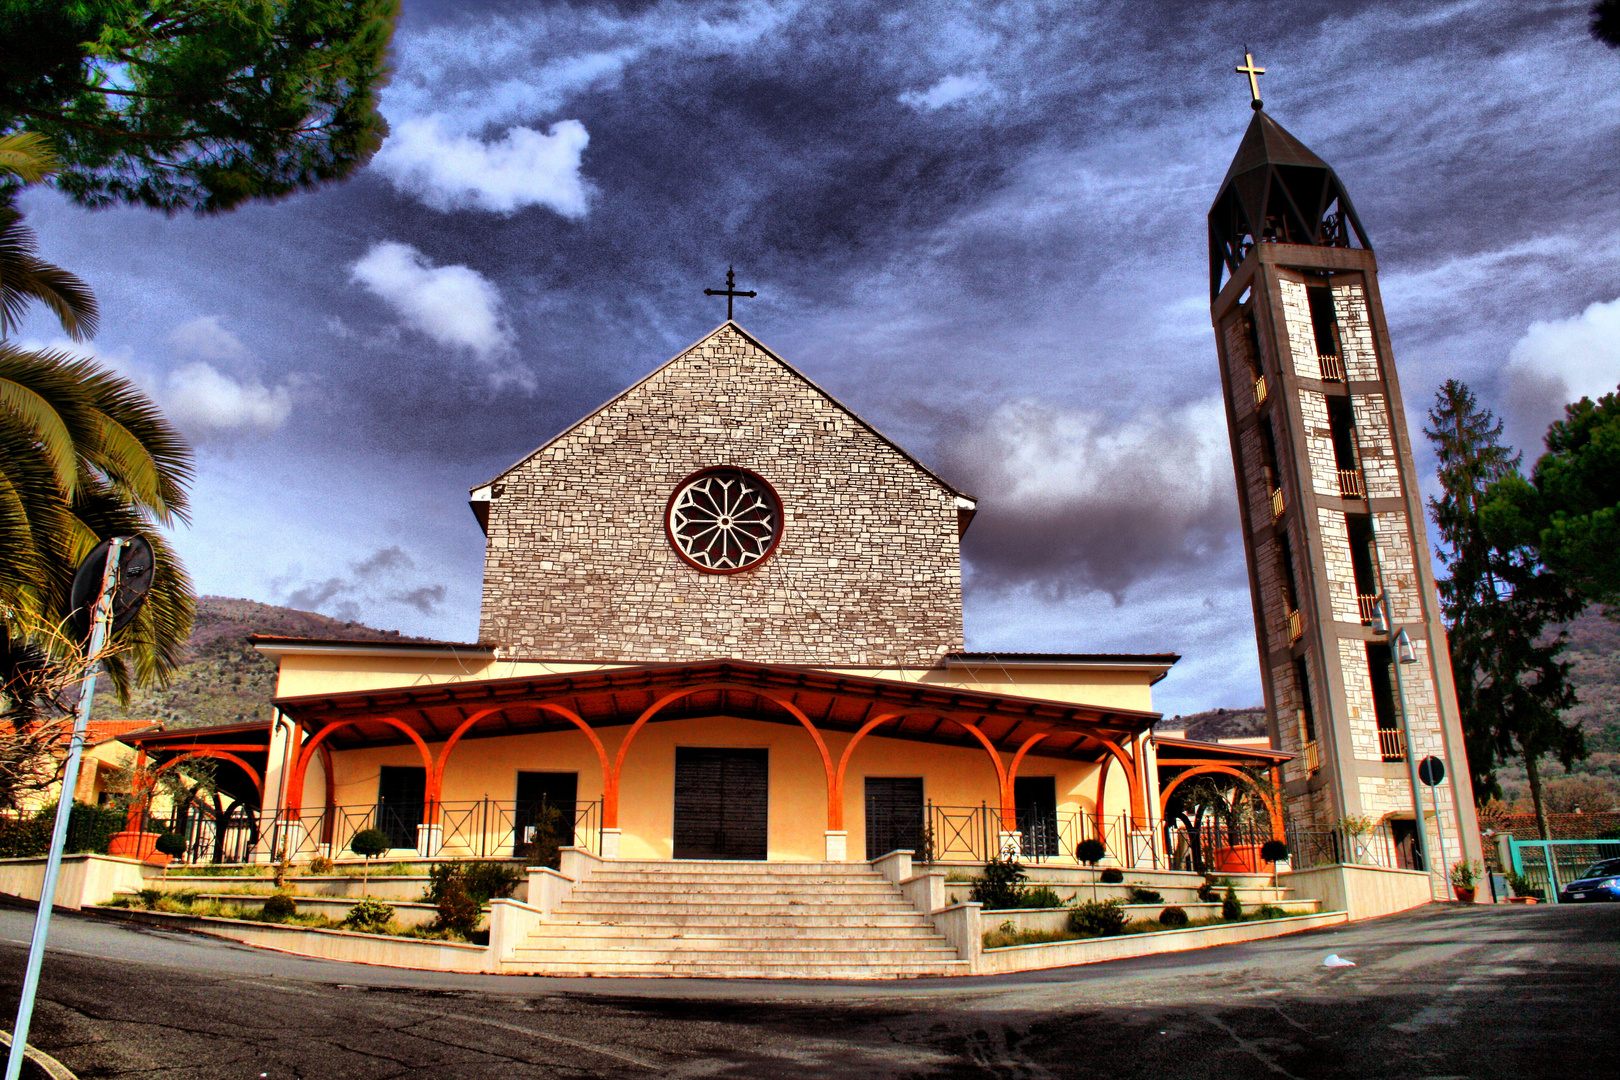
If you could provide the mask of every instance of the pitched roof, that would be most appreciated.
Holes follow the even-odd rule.
[[[88,722],[84,742],[85,746],[95,746],[121,737],[129,732],[158,727],[157,722],[149,719],[109,719],[101,720],[93,719]],[[71,740],[73,730],[72,725],[65,725],[60,730],[59,741],[65,743]]]
[[[1324,161],[1262,110],[1256,110],[1236,154],[1222,183],[1223,188],[1236,176],[1268,164],[1330,168]]]
[[[580,419],[488,481],[471,489],[475,494],[507,476],[522,465],[631,394],[714,337],[729,329],[739,334],[753,346],[847,415],[856,423],[892,449],[954,496],[973,502],[974,498],[956,488],[792,365],[776,354],[733,320],[728,320]]]

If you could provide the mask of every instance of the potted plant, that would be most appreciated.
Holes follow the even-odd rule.
[[[1475,899],[1477,883],[1483,868],[1479,862],[1462,859],[1452,865],[1449,876],[1457,901],[1467,903],[1473,903]]]
[[[1339,827],[1346,839],[1346,861],[1350,863],[1360,863],[1366,847],[1365,838],[1372,832],[1374,824],[1372,818],[1366,815],[1349,815],[1340,819]]]

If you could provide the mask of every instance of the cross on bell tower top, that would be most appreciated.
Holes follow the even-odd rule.
[[[1258,76],[1267,70],[1257,66],[1246,46],[1245,55],[1245,65],[1235,68],[1236,73],[1247,75],[1252,98],[1251,105],[1253,109],[1258,111],[1263,108],[1263,104],[1258,85]]]
[[[727,321],[733,321],[733,306],[734,298],[739,297],[753,298],[758,294],[754,291],[737,291],[734,287],[734,268],[728,266],[727,281],[727,288],[723,290],[705,289],[704,294],[709,296],[720,295],[727,296]]]

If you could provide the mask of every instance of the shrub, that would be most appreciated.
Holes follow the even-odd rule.
[[[482,908],[459,877],[449,877],[441,890],[437,905],[437,918],[434,929],[451,931],[465,937],[469,936],[476,928],[481,918]]]
[[[184,855],[187,847],[186,839],[181,835],[173,832],[167,832],[160,835],[155,843],[155,849],[160,853],[173,857],[178,857]]]
[[[1120,934],[1129,918],[1120,900],[1112,899],[1107,901],[1086,901],[1069,910],[1068,928],[1071,932],[1096,936],[1114,936]]]
[[[1189,920],[1187,913],[1180,906],[1171,906],[1165,908],[1158,917],[1158,921],[1165,927],[1171,928],[1188,926]]]
[[[318,855],[309,862],[307,869],[310,874],[317,875],[324,875],[332,873],[336,867],[335,861],[325,856]]]
[[[64,851],[68,854],[86,852],[105,853],[112,835],[126,828],[126,814],[114,808],[75,802],[71,809]],[[0,858],[39,857],[48,853],[57,806],[54,802],[42,807],[30,817],[0,822]]]
[[[1107,884],[1117,884],[1123,882],[1123,873],[1118,867],[1111,867],[1103,870],[1100,877],[1101,882]]]
[[[156,909],[156,905],[163,895],[162,891],[154,888],[144,888],[137,891],[142,906],[149,909]]]
[[[1211,875],[1206,874],[1203,883],[1198,887],[1197,894],[1198,898],[1201,902],[1208,903],[1214,902],[1220,898],[1219,886],[1230,882],[1223,878],[1219,879]]]
[[[1521,897],[1534,897],[1541,900],[1545,900],[1545,888],[1534,884],[1524,877],[1509,870],[1505,876],[1513,895]]]
[[[296,903],[292,896],[283,893],[278,893],[267,897],[260,911],[261,918],[267,921],[283,921],[297,915]]]
[[[1106,846],[1098,839],[1092,838],[1081,841],[1076,847],[1076,860],[1094,867],[1107,855]]]
[[[525,854],[526,865],[547,867],[553,869],[560,869],[560,839],[564,824],[563,812],[555,806],[542,805],[534,818],[535,837]]]
[[[375,899],[366,898],[359,901],[353,906],[341,925],[362,932],[379,932],[386,928],[394,919],[395,911],[391,905]]]
[[[370,859],[381,855],[390,849],[390,840],[381,829],[371,828],[356,833],[350,841],[350,849],[357,855]]]
[[[1053,889],[1047,886],[1040,886],[1026,890],[1021,899],[1020,906],[1026,908],[1058,908],[1064,906],[1063,901]]]
[[[1274,863],[1287,860],[1289,856],[1289,850],[1286,843],[1274,839],[1266,841],[1262,846],[1260,854],[1262,861]]]
[[[1255,920],[1275,919],[1287,917],[1288,913],[1279,906],[1272,904],[1262,904],[1250,914],[1249,918]]]
[[[1243,909],[1236,895],[1233,885],[1228,880],[1222,900],[1222,918],[1231,922],[1243,919]]]
[[[1134,904],[1154,904],[1163,902],[1162,894],[1154,890],[1133,884],[1127,887],[1127,902]]]
[[[998,856],[987,863],[983,874],[973,879],[969,900],[982,903],[986,909],[999,910],[1019,907],[1024,893],[1027,874],[1016,859],[1002,859]]]
[[[523,879],[523,872],[514,864],[492,861],[478,862],[445,862],[434,864],[429,871],[429,882],[422,899],[429,903],[438,904],[451,886],[459,887],[480,907],[492,899],[508,897]]]

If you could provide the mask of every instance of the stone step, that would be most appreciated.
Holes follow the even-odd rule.
[[[648,925],[731,926],[743,925],[743,919],[731,911],[672,912],[667,905],[610,913],[580,911],[565,904],[555,912],[549,925]],[[875,915],[823,911],[809,913],[785,912],[746,916],[746,924],[753,926],[856,928],[884,929],[930,925],[924,917],[913,909]]]
[[[786,873],[730,872],[696,873],[685,871],[626,871],[614,869],[601,869],[590,875],[589,882],[608,881],[630,884],[654,883],[665,884],[779,884],[797,887],[808,885],[858,884],[887,885],[889,881],[881,875],[870,871],[840,873],[809,872],[800,874]]]
[[[784,965],[831,965],[845,967],[890,967],[911,964],[938,964],[957,959],[955,950],[946,948],[893,950],[852,949],[848,950],[764,950],[727,948],[719,944],[711,948],[653,947],[635,948],[614,942],[602,950],[518,947],[508,962],[512,964],[555,964],[660,966],[673,963],[743,964],[761,967],[776,967]]]
[[[880,902],[894,899],[898,893],[892,885],[861,886],[839,885],[798,888],[778,885],[714,885],[702,884],[689,887],[654,885],[606,885],[589,881],[573,889],[571,898],[597,902],[688,902],[705,899],[728,900],[750,900],[754,902],[793,902],[815,903]]]
[[[540,933],[549,938],[576,938],[613,933],[621,933],[646,938],[673,937],[728,936],[740,939],[769,939],[798,937],[809,940],[852,940],[856,938],[879,940],[940,940],[938,931],[921,919],[910,925],[865,926],[861,925],[805,925],[799,920],[741,924],[716,920],[704,923],[682,923],[655,919],[635,922],[547,922]]]
[[[690,873],[695,874],[723,873],[819,874],[877,873],[866,863],[765,861],[761,860],[604,860],[597,869],[597,873],[608,872]]]
[[[732,963],[706,963],[677,959],[654,964],[556,962],[503,964],[504,973],[574,977],[697,977],[736,979],[798,978],[859,980],[962,975],[969,974],[966,962],[959,959],[934,963],[893,963],[879,965]]]
[[[644,900],[620,901],[566,900],[558,908],[559,913],[592,917],[606,917],[652,910],[673,914],[720,914],[738,917],[781,915],[813,915],[825,912],[834,912],[847,915],[897,915],[916,914],[916,908],[902,901],[825,904],[812,900],[774,903],[706,897],[701,899],[650,903]]]

